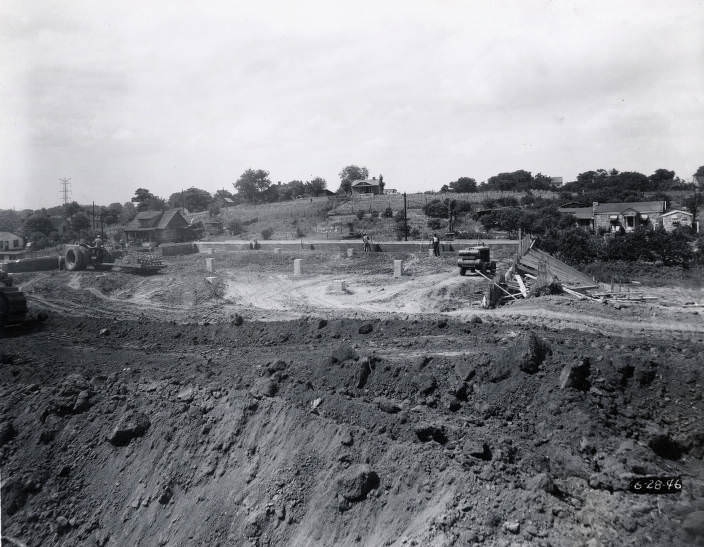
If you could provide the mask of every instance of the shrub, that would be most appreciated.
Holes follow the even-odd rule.
[[[371,218],[375,219],[379,218],[379,212],[376,210],[372,210],[371,213]]]
[[[386,218],[392,218],[393,216],[393,210],[390,208],[392,207],[387,207],[383,212],[383,216]]]
[[[238,235],[243,233],[244,229],[241,222],[237,219],[233,219],[228,222],[226,226],[228,230],[231,235]]]
[[[437,218],[432,218],[428,219],[427,224],[428,228],[435,230],[439,230],[443,225],[443,224],[441,220]]]
[[[434,218],[448,218],[448,204],[436,199],[427,203],[424,207],[424,213],[428,216]]]
[[[273,234],[274,231],[272,227],[268,227],[261,230],[261,236],[263,240],[269,240]]]

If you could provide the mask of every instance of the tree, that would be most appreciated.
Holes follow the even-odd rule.
[[[700,189],[704,190],[704,179],[698,180],[697,177],[704,177],[704,165],[700,166],[699,166],[694,175],[695,179],[694,180],[695,185],[698,185]]]
[[[137,204],[136,207],[137,212],[149,210],[164,210],[166,207],[166,202],[164,199],[154,195],[148,189],[142,188],[138,188],[135,192],[135,196],[131,200],[132,202]]]
[[[449,183],[449,185],[442,187],[448,189],[443,191],[451,191],[459,193],[464,193],[475,192],[477,189],[477,183],[474,178],[466,177],[459,177],[458,179]]]
[[[63,205],[63,212],[65,218],[71,218],[75,214],[81,210],[80,205],[76,201],[72,201],[74,202],[67,203]]]
[[[87,214],[82,211],[80,211],[71,217],[70,224],[71,228],[74,232],[79,233],[89,230],[91,227],[91,221]]]
[[[326,180],[321,177],[314,177],[308,184],[309,192],[314,196],[319,196],[325,193],[326,187]]]
[[[110,204],[101,214],[103,221],[108,225],[112,225],[116,224],[120,221],[123,210],[123,206],[119,203],[115,202]]]
[[[125,224],[132,220],[136,215],[137,211],[135,205],[131,202],[126,202],[123,206],[120,216],[120,220],[119,220],[121,224]]]
[[[523,170],[519,170],[512,172],[500,173],[497,175],[489,178],[484,188],[488,190],[513,191],[524,191],[530,189],[533,184],[533,179],[530,172]]]
[[[0,231],[14,232],[18,231],[22,224],[22,220],[20,216],[16,211],[12,210],[0,210]]]
[[[666,190],[671,189],[674,185],[675,172],[665,169],[658,169],[652,174],[648,178],[651,183],[653,190]]]
[[[169,198],[169,206],[173,208],[184,207],[188,210],[194,212],[199,212],[207,210],[213,199],[208,191],[193,187],[192,187],[184,191],[171,194]]]
[[[251,169],[247,169],[233,185],[238,195],[246,201],[251,202],[257,201],[260,193],[266,190],[271,186],[271,182],[269,178],[269,172],[261,169],[255,170]]]
[[[380,194],[383,194],[384,192],[385,182],[384,184],[383,174],[380,174],[379,177],[379,190]]]
[[[338,192],[343,193],[347,193],[351,192],[351,186],[353,182],[360,180],[364,180],[368,179],[369,175],[368,169],[365,167],[361,167],[354,165],[347,165],[339,174],[341,183]]]
[[[23,230],[25,234],[39,233],[47,236],[55,229],[49,216],[40,211],[34,213],[25,220]]]

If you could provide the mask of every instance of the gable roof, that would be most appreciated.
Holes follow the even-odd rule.
[[[600,203],[594,206],[594,213],[605,213],[618,214],[630,209],[640,213],[664,212],[665,206],[664,201],[650,201],[648,202],[634,202],[612,203]]]
[[[183,221],[185,225],[187,222],[181,215],[179,209],[171,209],[163,213],[156,227],[159,229],[165,229],[176,216],[180,216]]]
[[[125,231],[145,231],[166,229],[175,217],[180,217],[181,222],[184,226],[188,224],[181,214],[179,209],[171,209],[166,211],[145,211],[138,213],[136,217],[125,226]]]
[[[363,186],[379,186],[379,180],[375,179],[368,179],[364,180],[359,180],[352,183],[352,187]]]
[[[1,231],[0,232],[0,239],[4,240],[7,239],[17,239],[22,240],[22,237],[15,234],[11,232]]]
[[[662,214],[661,216],[668,216],[673,214],[678,213],[684,214],[689,216],[693,216],[691,212],[689,212],[682,210],[672,210]]]

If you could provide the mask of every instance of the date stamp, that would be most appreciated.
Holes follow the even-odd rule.
[[[638,494],[675,494],[681,492],[683,487],[681,477],[664,477],[650,476],[648,477],[639,477],[631,479],[629,486],[629,491]]]

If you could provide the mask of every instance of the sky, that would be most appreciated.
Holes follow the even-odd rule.
[[[371,176],[383,174],[387,187],[409,192],[435,189],[464,175],[483,181],[496,173],[521,169],[574,181],[579,172],[601,168],[648,173],[667,167],[688,181],[704,158],[704,0],[595,1],[548,0],[484,1],[262,1],[192,2],[149,0],[116,2],[25,0],[3,0],[0,4],[0,208],[53,207],[61,202],[59,177],[71,177],[72,198],[82,203],[127,202],[141,186],[162,197],[189,187],[232,190],[232,183],[248,168],[269,170],[272,182],[323,176],[336,191],[341,169],[349,163],[368,167]]]

